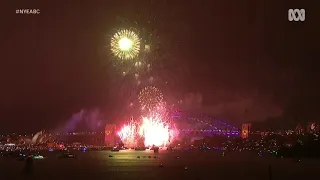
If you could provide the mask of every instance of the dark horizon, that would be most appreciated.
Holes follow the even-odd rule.
[[[272,2],[268,1],[221,1],[217,2],[205,1],[199,3],[191,2],[187,5],[185,1],[157,2],[142,0],[137,2],[125,1],[92,3],[83,5],[74,3],[62,4],[36,1],[28,2],[19,1],[0,3],[3,8],[0,21],[5,25],[1,27],[1,37],[2,63],[0,71],[2,85],[0,106],[1,120],[0,132],[33,132],[42,129],[54,129],[66,123],[73,115],[84,109],[90,111],[96,109],[103,115],[103,123],[119,121],[125,114],[135,110],[126,110],[125,107],[131,97],[119,94],[120,89],[129,89],[125,84],[128,80],[122,78],[118,70],[110,66],[111,58],[109,50],[105,48],[108,44],[108,37],[115,28],[133,26],[151,32],[159,37],[159,51],[154,63],[160,66],[154,70],[153,74],[157,79],[156,85],[161,87],[168,101],[173,102],[183,100],[183,104],[180,108],[186,110],[194,110],[219,117],[238,124],[247,121],[262,121],[270,117],[281,117],[287,121],[306,122],[319,120],[319,87],[318,52],[319,12],[315,3],[291,1]],[[306,22],[288,22],[288,12],[290,8],[306,8]],[[42,12],[38,15],[19,15],[14,13],[17,8],[38,8]]]

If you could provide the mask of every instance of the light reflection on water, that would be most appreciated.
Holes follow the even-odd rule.
[[[240,179],[250,177],[253,179],[261,179],[261,176],[266,174],[269,165],[271,165],[275,173],[274,178],[279,179],[295,179],[301,175],[312,176],[320,165],[320,161],[302,159],[299,163],[284,159],[278,159],[271,157],[261,157],[250,154],[241,153],[227,154],[227,156],[222,156],[220,152],[214,153],[203,152],[185,153],[163,151],[156,155],[151,151],[132,151],[126,150],[117,152],[104,151],[80,152],[74,153],[79,157],[76,159],[57,159],[57,153],[42,154],[49,157],[43,160],[36,160],[34,163],[36,177],[49,177],[61,179],[60,176],[69,176],[78,175],[82,177],[89,176],[104,177],[111,172],[114,176],[147,177],[152,177],[157,179],[174,176],[179,179],[187,173],[188,173],[184,179],[190,178],[194,175],[204,177],[214,174],[217,178],[222,176],[224,180],[232,177],[236,174]],[[13,158],[0,158],[0,167],[3,177],[13,177],[19,175],[25,164]],[[186,173],[183,167],[188,166],[188,170]],[[163,167],[159,167],[159,164],[163,164]],[[290,171],[287,170],[290,166]]]

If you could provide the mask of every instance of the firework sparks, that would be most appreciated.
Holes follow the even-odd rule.
[[[149,147],[153,145],[158,146],[165,146],[170,143],[170,129],[169,124],[168,124],[162,120],[163,119],[159,116],[155,116],[157,117],[143,117],[142,121],[143,121],[141,126],[139,130],[139,134],[144,137],[145,141],[144,142],[145,146],[149,146]]]
[[[121,30],[114,34],[114,35],[111,40],[111,52],[117,57],[123,60],[128,60],[133,59],[137,57],[140,51],[140,39],[136,33],[130,30]]]
[[[139,96],[138,98],[141,105],[142,109],[147,109],[151,111],[152,110],[160,106],[163,100],[163,95],[161,91],[157,88],[152,86],[149,86],[140,91]]]
[[[123,126],[121,130],[118,133],[119,136],[123,143],[128,147],[136,147],[139,139],[144,139],[144,144],[146,147],[150,147],[154,145],[156,146],[160,146],[165,147],[173,141],[177,135],[177,132],[172,123],[169,122],[165,116],[155,113],[157,115],[142,117],[142,121],[139,124],[132,121],[128,124]]]
[[[121,140],[125,145],[129,147],[133,147],[136,146],[136,138],[138,127],[136,123],[135,124],[133,120],[132,119],[129,123],[129,124],[123,126],[123,127],[118,133],[119,136]]]

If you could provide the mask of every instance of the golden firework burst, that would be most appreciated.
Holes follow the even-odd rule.
[[[140,50],[140,39],[138,35],[133,31],[125,29],[123,30],[121,30],[115,33],[111,39],[111,52],[117,57],[123,60],[128,60],[136,58],[139,54]]]

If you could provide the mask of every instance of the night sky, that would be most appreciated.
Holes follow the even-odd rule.
[[[118,22],[121,18],[157,32],[169,58],[159,60],[168,67],[181,67],[181,72],[165,69],[164,72],[172,71],[177,80],[172,88],[177,100],[183,99],[186,103],[183,108],[192,109],[195,105],[203,112],[214,115],[218,114],[222,117],[240,123],[248,120],[261,121],[267,117],[280,116],[295,121],[319,121],[319,62],[319,7],[310,0],[305,2],[283,1],[241,1],[237,0],[227,1],[175,1],[159,0],[159,2],[150,0],[126,1],[92,1],[82,4],[77,1],[69,1],[62,4],[31,0],[26,1],[18,0],[0,2],[1,12],[0,23],[1,55],[0,78],[1,85],[0,94],[0,108],[1,118],[0,132],[30,132],[45,128],[51,129],[68,120],[73,114],[83,109],[99,108],[106,116],[117,109],[113,106],[117,99],[111,92],[114,85],[111,80],[118,77],[107,65],[111,60],[105,47],[108,43],[106,36],[114,29],[128,24]],[[290,8],[306,8],[306,22],[288,22],[288,12]],[[19,15],[14,13],[17,8],[34,8],[42,10],[40,15]]]

